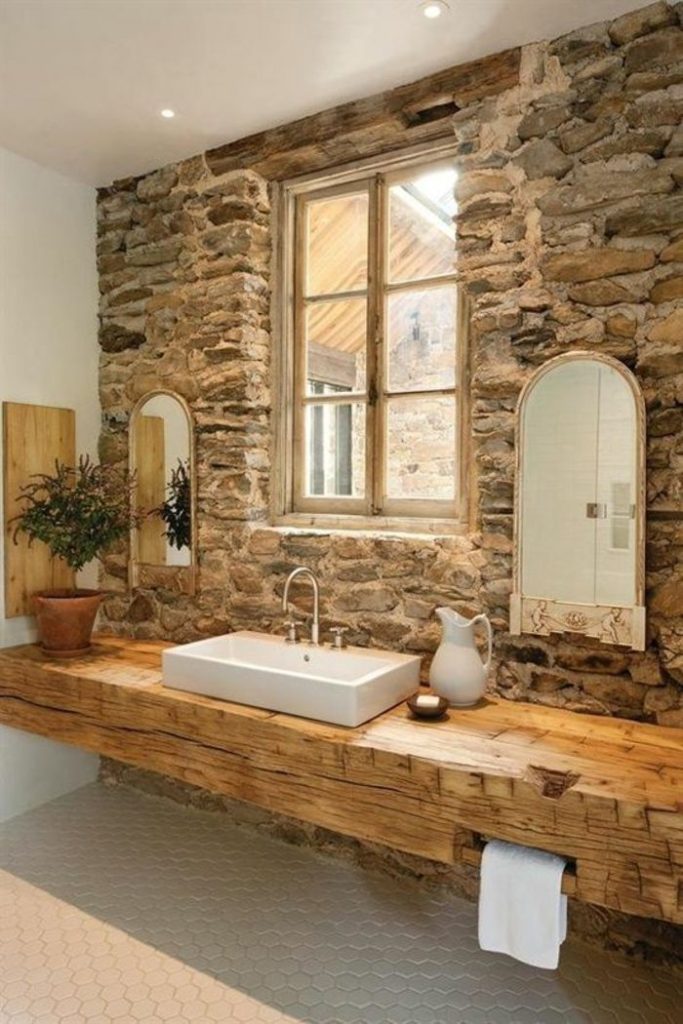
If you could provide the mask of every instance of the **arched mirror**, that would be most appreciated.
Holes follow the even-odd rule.
[[[139,400],[132,413],[130,431],[130,467],[134,477],[134,505],[142,513],[131,539],[131,586],[165,585],[187,592],[193,590],[196,546],[195,475],[192,414],[185,400],[172,392],[159,390],[149,393]]]
[[[608,357],[579,352],[560,356],[541,367],[523,390],[518,407],[514,590],[511,601],[511,633],[581,633],[608,643],[645,649],[644,570],[644,444],[645,422],[643,396],[634,375],[621,363]]]

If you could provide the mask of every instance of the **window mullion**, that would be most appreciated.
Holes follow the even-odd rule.
[[[294,419],[293,442],[294,457],[293,476],[294,502],[298,503],[304,494],[305,486],[306,460],[305,423],[306,409],[301,399],[306,393],[305,366],[304,298],[306,274],[305,220],[306,216],[306,197],[300,196],[295,199],[293,280],[294,302],[294,318],[293,415]]]
[[[371,227],[369,261],[371,269],[371,285],[368,298],[369,320],[368,347],[368,442],[368,476],[369,512],[374,515],[381,515],[383,510],[384,476],[384,321],[385,240],[386,225],[384,177],[377,174],[371,189]]]
[[[457,389],[454,385],[453,387],[443,388],[416,389],[400,391],[385,391],[384,396],[385,400],[393,399],[412,398],[455,397],[457,393]]]
[[[368,398],[366,412],[366,498],[367,514],[377,514],[377,466],[380,449],[378,445],[379,416],[378,403],[379,383],[378,376],[381,365],[381,312],[382,278],[379,258],[381,253],[380,237],[381,225],[381,212],[379,198],[380,181],[376,176],[370,184],[368,256],[367,340],[366,355],[366,383]]]
[[[405,291],[424,290],[441,288],[458,283],[459,277],[457,273],[429,277],[412,279],[390,283],[386,283],[385,288],[386,294],[397,294]]]

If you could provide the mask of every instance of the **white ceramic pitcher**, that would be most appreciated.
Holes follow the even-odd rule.
[[[430,685],[435,693],[446,698],[452,706],[468,706],[477,703],[484,694],[492,653],[492,628],[488,617],[482,613],[469,620],[450,608],[443,607],[435,610],[444,628],[442,641],[433,659],[430,670]],[[484,663],[481,658],[474,639],[474,627],[481,622],[486,626],[488,641],[488,654]]]

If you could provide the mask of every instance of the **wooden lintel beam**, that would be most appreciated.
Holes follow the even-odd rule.
[[[347,103],[275,128],[264,131],[210,150],[206,154],[207,165],[216,176],[240,168],[251,168],[269,180],[277,180],[404,148],[422,141],[447,136],[452,133],[450,118],[453,113],[481,99],[496,95],[519,84],[520,48],[514,48],[434,73],[417,81],[371,97]]]

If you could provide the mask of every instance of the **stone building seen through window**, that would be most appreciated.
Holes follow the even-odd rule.
[[[293,357],[292,512],[344,515],[457,519],[461,510],[460,463],[460,372],[458,294],[455,279],[455,171],[450,160],[371,173],[343,183],[319,184],[294,196],[292,237]]]

